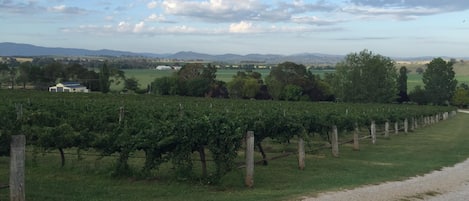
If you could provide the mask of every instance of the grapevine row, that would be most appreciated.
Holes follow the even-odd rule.
[[[192,153],[198,152],[201,160],[204,178],[208,175],[205,162],[205,152],[209,151],[217,169],[212,174],[214,178],[218,178],[234,168],[243,137],[247,131],[254,131],[256,143],[261,148],[262,139],[270,138],[284,143],[296,136],[316,134],[326,135],[335,124],[340,130],[353,130],[355,125],[361,127],[368,126],[372,120],[378,123],[402,121],[408,119],[434,115],[455,110],[450,107],[403,105],[290,102],[212,99],[179,97],[164,97],[136,95],[68,94],[54,94],[38,92],[18,92],[0,91],[2,98],[0,102],[0,139],[1,147],[6,147],[9,136],[16,134],[26,134],[28,144],[48,150],[57,148],[62,154],[62,165],[65,163],[62,150],[70,148],[98,150],[103,155],[118,154],[116,174],[124,174],[129,171],[128,160],[133,153],[140,151],[145,153],[145,162],[142,173],[148,173],[161,164],[170,160],[181,174],[190,174],[193,166]],[[2,150],[3,155],[7,150]]]

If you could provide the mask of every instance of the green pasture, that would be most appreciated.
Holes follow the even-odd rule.
[[[28,147],[26,162],[26,199],[36,201],[89,201],[126,200],[153,201],[183,201],[236,200],[255,201],[298,200],[304,196],[314,196],[321,192],[348,189],[364,185],[377,184],[387,181],[402,180],[417,175],[421,175],[462,161],[469,157],[469,137],[467,131],[469,127],[469,115],[460,113],[455,118],[405,134],[402,132],[389,138],[379,137],[374,145],[367,139],[360,141],[360,151],[352,151],[351,144],[340,145],[340,158],[332,157],[329,149],[317,149],[325,145],[325,141],[317,136],[310,139],[311,143],[307,147],[306,170],[297,169],[296,146],[294,139],[288,144],[280,144],[268,140],[263,144],[269,158],[287,153],[294,153],[289,156],[270,161],[267,166],[255,165],[254,188],[248,189],[243,185],[244,169],[240,167],[223,177],[220,184],[212,184],[208,181],[178,179],[172,176],[173,169],[170,164],[161,166],[150,179],[128,178],[111,178],[110,173],[116,157],[100,157],[92,149],[84,152],[80,160],[75,154],[75,150],[68,150],[66,165],[61,168],[58,152],[36,154],[33,161],[32,147]],[[4,184],[8,179],[9,157],[0,157],[0,184]],[[141,153],[134,153],[130,162],[137,173],[144,160]],[[0,189],[0,200],[8,200],[8,189]],[[351,134],[341,133],[340,141],[351,140]],[[238,160],[241,164],[244,159],[244,153],[240,152]],[[367,131],[363,127],[361,135],[366,135]],[[262,157],[256,152],[256,161]],[[196,169],[200,164],[194,159]],[[209,168],[214,166],[209,163]]]

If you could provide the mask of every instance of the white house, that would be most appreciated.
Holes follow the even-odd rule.
[[[159,65],[161,66],[157,66],[156,69],[159,70],[172,70],[172,67],[171,66]]]
[[[49,91],[52,92],[82,92],[86,93],[90,91],[84,86],[77,82],[62,82],[64,83],[59,83],[55,86],[49,87]]]

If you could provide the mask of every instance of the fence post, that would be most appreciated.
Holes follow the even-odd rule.
[[[409,119],[405,118],[404,123],[404,133],[408,134],[406,133],[408,133],[408,120]]]
[[[254,177],[253,179],[254,171],[254,132],[252,131],[248,131],[246,137],[246,170],[245,185],[250,188],[253,187],[254,183]]]
[[[410,124],[411,122],[410,130],[413,132],[415,129],[415,118],[413,117],[412,116],[410,122],[411,120]]]
[[[25,163],[25,135],[13,135],[11,139],[10,162],[10,178],[9,182],[10,194],[10,201],[25,201],[25,185],[24,181]]]
[[[125,111],[124,107],[122,105],[119,109],[119,122],[118,120],[119,124],[121,124],[124,119]]]
[[[339,153],[338,138],[338,130],[336,125],[333,125],[332,128],[331,140],[332,150],[332,155],[335,157],[339,157]]]
[[[304,170],[305,166],[305,154],[304,141],[302,137],[299,137],[298,140],[298,162],[299,168],[300,170]]]
[[[353,149],[357,151],[360,150],[359,145],[359,130],[358,123],[355,123],[354,127],[354,131],[353,136],[354,147]]]
[[[376,125],[374,120],[372,120],[371,123],[370,129],[372,141],[372,144],[375,144],[376,142]]]
[[[394,129],[396,136],[399,132],[399,129],[398,120],[396,120],[396,122],[394,124]]]
[[[385,123],[385,137],[388,138],[389,136],[389,123],[388,119]]]

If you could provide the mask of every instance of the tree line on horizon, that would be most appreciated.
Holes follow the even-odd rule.
[[[403,65],[398,71],[395,61],[389,58],[366,50],[360,52],[348,54],[343,61],[336,64],[334,73],[327,73],[322,77],[314,74],[304,65],[291,62],[284,62],[272,68],[268,76],[263,79],[261,74],[250,70],[238,72],[230,82],[224,82],[216,79],[217,68],[212,64],[189,63],[170,76],[155,79],[146,89],[140,89],[138,80],[134,78],[126,78],[124,72],[105,62],[100,63],[99,71],[95,70],[96,66],[86,67],[78,63],[71,63],[65,64],[50,58],[36,58],[31,62],[20,63],[15,60],[8,60],[0,63],[0,84],[9,83],[12,89],[18,82],[25,88],[28,83],[38,89],[45,89],[58,81],[78,81],[93,91],[110,92],[110,84],[124,82],[124,90],[162,95],[192,96],[199,97],[283,100],[288,101],[329,101],[375,103],[413,102],[418,104],[453,105],[464,107],[469,104],[469,86],[462,84],[458,87],[453,68],[454,62],[436,58],[427,64],[426,70],[422,72],[424,86],[418,86],[411,92],[407,93],[407,69]]]
[[[469,87],[465,84],[457,85],[452,61],[446,61],[441,58],[435,58],[427,65],[427,69],[423,73],[423,80],[424,86],[417,86],[410,94],[407,90],[407,68],[403,65],[398,71],[395,61],[389,58],[366,50],[356,53],[352,53],[346,56],[344,60],[336,65],[335,73],[327,73],[322,77],[315,75],[303,65],[290,62],[284,62],[272,68],[268,76],[263,79],[261,73],[250,71],[239,71],[230,82],[225,83],[216,79],[216,68],[210,65],[196,64],[187,64],[179,71],[173,75],[155,79],[151,84],[151,93],[162,95],[169,95],[250,99],[267,99],[293,101],[331,101],[365,103],[399,103],[410,102],[419,104],[447,105],[452,104],[462,107],[469,105]]]

